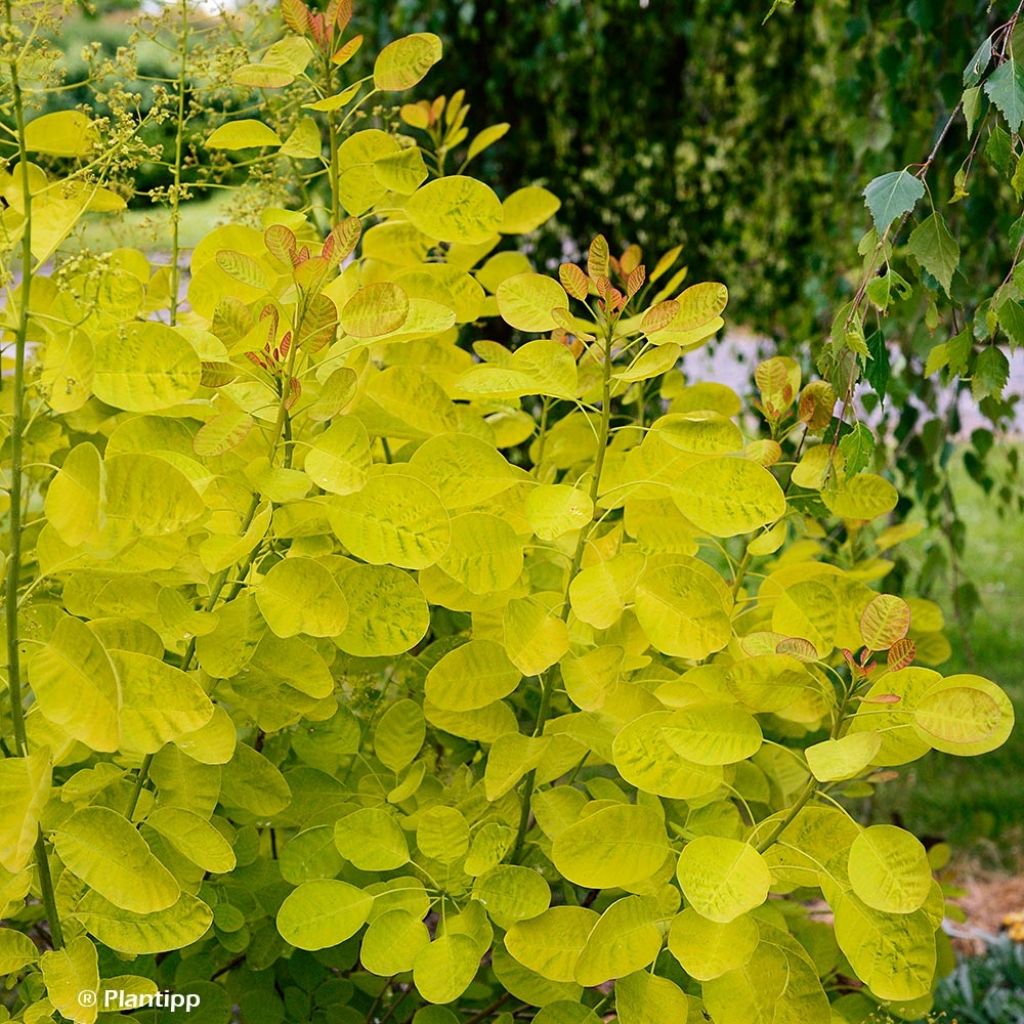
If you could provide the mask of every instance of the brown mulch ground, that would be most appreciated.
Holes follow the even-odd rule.
[[[963,909],[967,919],[955,927],[959,934],[953,944],[964,954],[975,955],[985,952],[986,936],[999,935],[1006,914],[1024,911],[1024,863],[1012,873],[985,869],[973,863],[964,863],[958,866],[953,881],[965,894],[953,901]]]

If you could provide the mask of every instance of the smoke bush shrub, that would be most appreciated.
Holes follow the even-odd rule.
[[[200,996],[202,1021],[485,1021],[593,1024],[613,1010],[624,1024],[863,1021],[883,1007],[905,1020],[925,1013],[951,953],[941,930],[945,899],[921,843],[903,829],[860,823],[847,807],[931,749],[974,756],[1001,744],[1012,726],[1011,704],[989,680],[935,671],[949,653],[937,605],[884,592],[890,551],[913,531],[885,525],[898,494],[839,439],[833,390],[781,356],[760,364],[753,403],[714,381],[686,381],[676,364],[721,329],[728,295],[721,283],[685,284],[678,247],[647,265],[635,245],[616,257],[598,236],[586,262],[544,276],[508,238],[535,229],[558,209],[552,194],[530,186],[501,200],[465,166],[505,125],[469,137],[462,95],[359,114],[415,86],[442,54],[437,36],[411,35],[380,51],[369,81],[342,82],[350,5],[334,2],[323,15],[290,0],[283,11],[290,33],[234,75],[241,87],[284,91],[280,120],[240,119],[216,128],[207,145],[301,178],[310,203],[211,231],[192,253],[184,302],[176,275],[133,249],[44,264],[83,211],[118,205],[104,181],[100,127],[79,111],[26,119],[15,48],[7,47],[19,154],[3,174],[4,232],[25,274],[9,278],[5,312],[4,457],[9,489],[4,727],[0,963],[13,981],[6,1001],[16,1021],[109,1019],[166,989]],[[484,337],[496,316],[517,333],[513,348]]]

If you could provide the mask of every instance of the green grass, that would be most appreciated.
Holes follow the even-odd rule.
[[[117,247],[131,247],[147,252],[166,252],[169,246],[171,234],[169,210],[161,205],[147,209],[131,209],[115,214],[88,214],[76,232],[76,244],[100,252]],[[182,205],[179,229],[179,240],[182,249],[191,249],[215,226],[228,221],[232,193],[228,190],[215,190],[209,198],[193,200]]]
[[[953,461],[951,473],[960,512],[968,526],[967,549],[962,568],[981,593],[982,605],[966,633],[975,658],[972,666],[955,620],[948,591],[934,596],[944,605],[953,658],[939,669],[946,675],[970,671],[996,681],[1008,692],[1015,706],[1017,725],[1006,745],[982,757],[959,758],[935,752],[903,769],[900,779],[881,788],[873,813],[879,821],[895,812],[903,818],[905,825],[917,834],[945,837],[957,847],[1008,863],[1020,850],[1024,827],[1024,589],[1024,537],[1019,514],[998,515],[995,502],[968,477],[958,454]],[[916,554],[921,554],[926,539],[920,536]]]

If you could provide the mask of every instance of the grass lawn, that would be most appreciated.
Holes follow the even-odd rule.
[[[131,247],[147,252],[166,252],[171,235],[170,212],[166,207],[155,205],[148,209],[131,209],[115,214],[97,214],[87,215],[73,237],[77,245],[101,252],[116,247]],[[182,204],[179,231],[180,246],[184,249],[191,249],[214,227],[229,220],[229,205],[233,197],[229,190],[213,190],[210,197]]]
[[[968,632],[976,663],[971,666],[952,614],[948,593],[939,597],[947,611],[947,632],[954,651],[952,659],[940,668],[944,675],[971,671],[1000,683],[1014,701],[1017,718],[1016,728],[1004,747],[978,758],[960,758],[935,752],[903,769],[901,779],[880,788],[874,811],[879,821],[898,811],[907,827],[919,835],[943,836],[960,849],[1008,866],[1024,846],[1024,646],[1024,534],[1019,515],[998,516],[992,500],[967,476],[958,454],[951,469],[961,514],[968,525],[967,551],[962,568],[979,589],[983,603]]]

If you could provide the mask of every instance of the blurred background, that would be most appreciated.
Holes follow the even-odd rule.
[[[370,70],[363,58],[397,35],[432,30],[444,40],[445,58],[416,92],[419,99],[466,90],[471,130],[508,121],[510,133],[484,153],[474,172],[504,196],[527,183],[543,184],[562,199],[560,213],[529,240],[535,261],[553,266],[603,231],[618,250],[635,241],[652,257],[680,243],[693,280],[722,279],[731,291],[727,336],[686,364],[694,376],[710,372],[743,391],[759,352],[790,353],[810,368],[864,268],[859,243],[871,224],[861,193],[872,177],[929,160],[929,201],[944,212],[963,254],[947,301],[938,290],[909,287],[876,323],[885,364],[859,392],[859,412],[876,432],[876,459],[893,470],[904,494],[898,516],[927,526],[892,572],[945,609],[951,647],[944,672],[976,671],[1003,684],[1024,714],[1024,498],[1018,473],[1023,431],[1024,351],[1016,340],[983,333],[993,289],[1010,287],[1020,299],[1016,270],[1023,243],[1021,141],[985,115],[969,126],[959,111],[974,104],[970,67],[992,32],[1021,12],[1016,4],[955,0],[587,0],[360,0],[352,23],[368,42],[344,72],[354,79]],[[1024,970],[1003,918],[1024,908],[1024,731],[1018,729],[1005,748],[967,763],[939,753],[902,771],[873,810],[954,851],[947,871],[965,890],[964,948],[1004,958],[947,983],[944,999],[962,1021],[1024,1021]],[[282,31],[273,7],[190,2],[188,197],[182,208],[182,241],[186,248],[217,223],[250,216],[262,204],[292,202],[279,181],[254,179],[242,165],[213,163],[200,142],[228,113],[247,107],[258,116],[277,117],[273,92],[254,97],[230,88],[230,71]],[[91,77],[102,101],[104,81],[133,91],[139,111],[162,102],[179,69],[181,4],[103,0],[73,8],[51,40],[62,51],[68,84]],[[68,245],[157,247],[166,230],[167,148],[175,137],[172,120],[145,129],[156,156],[133,169],[134,192],[124,213],[87,224]],[[930,352],[967,325],[1001,354],[996,380],[924,371]],[[95,100],[84,86],[53,91],[48,110]],[[1018,25],[1008,35],[1024,61],[1024,38]],[[245,183],[240,201],[218,185]]]

